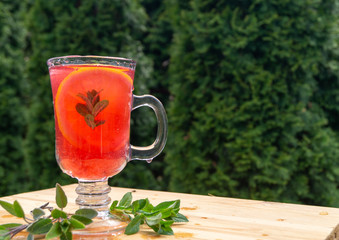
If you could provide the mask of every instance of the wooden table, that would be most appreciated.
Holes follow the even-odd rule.
[[[175,236],[159,236],[155,234],[146,227],[143,227],[139,233],[131,236],[121,235],[116,238],[121,240],[152,239],[157,239],[161,240],[170,239],[175,239],[242,240],[288,240],[292,239],[299,240],[335,240],[339,239],[339,208],[334,208],[322,207],[259,201],[199,195],[121,188],[112,187],[111,198],[119,200],[127,191],[133,191],[133,200],[144,198],[148,198],[153,205],[163,201],[181,199],[181,213],[185,215],[189,219],[189,223],[176,224],[173,228]],[[3,200],[11,202],[18,200],[25,210],[31,210],[49,201],[52,206],[56,206],[55,201],[55,189],[48,189],[39,191],[19,194],[1,198]],[[69,203],[65,210],[69,212],[75,211],[77,207],[75,203],[76,196],[75,189],[76,185],[63,186],[69,201]],[[1,208],[0,213],[0,224],[11,222],[20,222],[20,219],[13,217]],[[25,239],[24,233],[15,238],[18,239]]]

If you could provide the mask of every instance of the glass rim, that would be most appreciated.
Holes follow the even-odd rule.
[[[65,56],[53,57],[48,59],[47,62],[48,67],[58,66],[63,65],[75,65],[75,64],[79,65],[91,64],[102,65],[106,65],[111,66],[118,65],[120,64],[113,64],[118,62],[121,63],[128,64],[130,68],[135,69],[136,64],[136,60],[120,57],[105,56],[91,55],[67,55],[69,56]]]

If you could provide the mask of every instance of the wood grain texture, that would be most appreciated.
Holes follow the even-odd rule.
[[[158,236],[146,227],[143,227],[139,233],[131,236],[121,235],[115,238],[106,237],[102,239],[134,240],[139,239],[145,240],[152,239],[166,240],[167,239],[194,239],[223,240],[227,239],[236,240],[310,240],[338,240],[339,208],[333,208],[280,203],[229,198],[188,194],[121,188],[120,188],[112,187],[110,198],[120,200],[125,193],[129,191],[133,192],[133,200],[135,200],[148,197],[153,205],[163,201],[181,199],[181,213],[185,215],[189,219],[189,223],[185,223],[175,224],[173,228],[175,236]],[[30,210],[47,202],[51,205],[55,207],[55,189],[48,189],[39,191],[19,194],[1,198],[3,200],[11,202],[18,200],[25,210]],[[65,210],[69,212],[74,212],[77,208],[75,202],[76,196],[75,189],[76,185],[69,185],[63,187],[67,195],[69,203]],[[20,219],[11,216],[2,209],[0,211],[0,224],[11,222],[20,222]],[[25,235],[21,234],[15,239],[25,239]]]

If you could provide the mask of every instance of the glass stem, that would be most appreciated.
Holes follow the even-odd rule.
[[[90,208],[94,209],[98,211],[100,216],[100,212],[108,212],[108,205],[110,204],[111,200],[111,198],[107,195],[111,192],[111,188],[108,184],[108,181],[94,182],[83,182],[79,181],[79,185],[76,189],[76,193],[78,194],[78,198],[76,199],[76,203],[78,204],[80,208]]]

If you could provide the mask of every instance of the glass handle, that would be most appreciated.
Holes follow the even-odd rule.
[[[149,95],[145,95],[139,96],[133,95],[133,105],[132,110],[136,109],[143,106],[147,106],[153,109],[155,113],[157,120],[158,126],[157,131],[157,135],[155,141],[151,145],[144,147],[140,147],[131,145],[131,160],[146,160],[147,162],[151,162],[153,158],[154,158],[161,153],[166,143],[167,137],[167,118],[165,110],[162,104],[158,99],[153,96]]]

